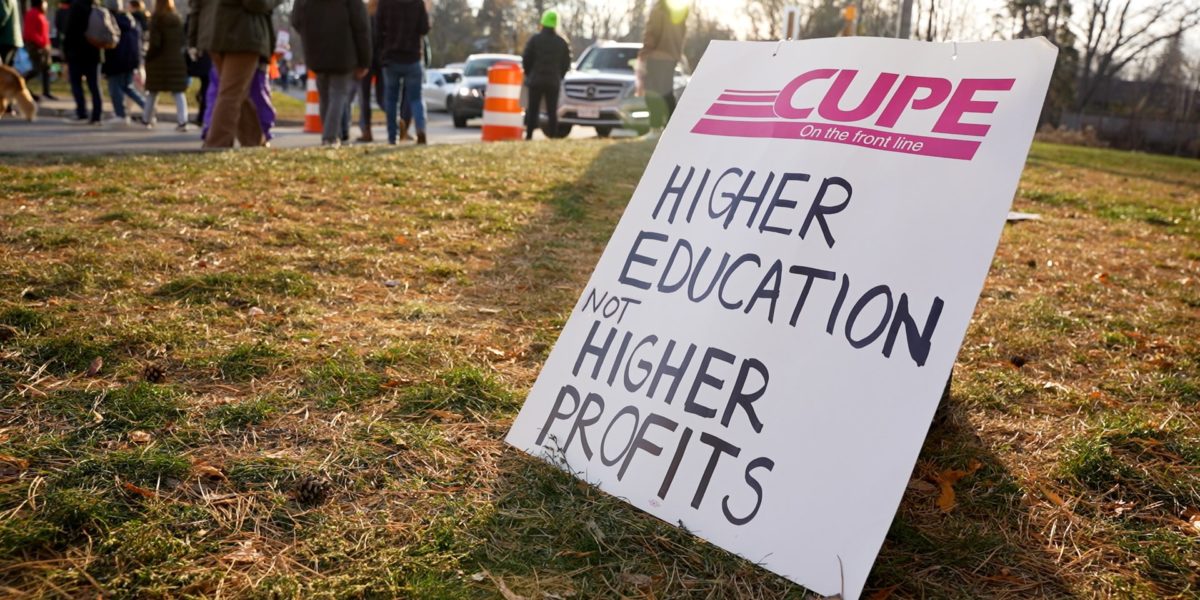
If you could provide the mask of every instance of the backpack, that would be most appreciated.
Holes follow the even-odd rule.
[[[95,47],[102,49],[111,49],[116,47],[120,39],[120,29],[112,13],[103,7],[92,6],[85,35],[86,40]]]

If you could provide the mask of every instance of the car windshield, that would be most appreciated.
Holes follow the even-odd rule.
[[[593,48],[580,62],[578,70],[583,71],[616,70],[632,72],[639,49],[634,47],[611,47],[609,48]]]
[[[500,58],[482,58],[468,61],[464,69],[464,76],[469,77],[474,77],[487,76],[489,68],[495,63],[503,61],[510,61],[510,59]]]

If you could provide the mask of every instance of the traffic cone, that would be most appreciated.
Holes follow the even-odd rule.
[[[308,71],[306,75],[306,97],[304,133],[322,133],[322,123],[319,111],[319,99],[316,82],[316,73],[312,71]]]
[[[487,141],[521,140],[524,132],[523,112],[520,105],[521,90],[523,83],[523,74],[522,67],[512,62],[497,62],[488,69],[488,84],[484,100],[482,140]]]

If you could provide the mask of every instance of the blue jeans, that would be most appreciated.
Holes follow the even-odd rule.
[[[382,70],[384,78],[384,107],[387,119],[387,131],[389,143],[395,143],[398,136],[398,126],[397,122],[400,91],[402,85],[405,104],[411,107],[417,132],[426,132],[426,120],[425,109],[421,95],[423,72],[423,64],[418,61],[407,64],[388,63],[383,65]]]
[[[68,62],[68,69],[70,86],[76,105],[76,116],[80,119],[89,118],[93,121],[99,121],[102,113],[102,103],[98,80],[100,75],[100,65],[96,63]],[[92,102],[92,109],[89,116],[83,86],[83,79],[86,79]]]
[[[124,98],[126,95],[140,108],[144,109],[145,105],[144,99],[133,86],[133,73],[131,72],[116,74],[111,74],[107,76],[111,101],[113,105],[113,110],[116,117],[121,118],[125,118],[125,103]]]

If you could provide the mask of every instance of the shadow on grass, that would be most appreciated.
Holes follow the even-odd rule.
[[[949,404],[941,407],[922,449],[911,483],[900,505],[868,581],[868,590],[894,588],[895,597],[977,598],[982,597],[1022,597],[1055,598],[1074,597],[1066,583],[1056,574],[1062,567],[1041,536],[1033,533],[1026,497],[1031,491],[1024,490],[987,441],[981,439],[966,417],[969,408],[957,403],[952,395]],[[978,470],[955,484],[956,504],[950,511],[942,511],[937,505],[938,490],[934,482],[940,469],[969,469],[977,460]]]

